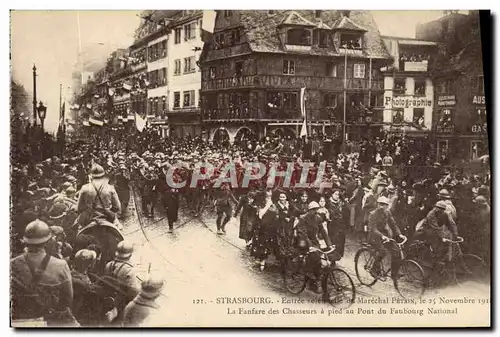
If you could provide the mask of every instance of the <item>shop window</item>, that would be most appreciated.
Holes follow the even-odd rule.
[[[296,109],[298,106],[298,97],[297,93],[285,93],[284,96],[284,107],[288,109]]]
[[[450,109],[442,109],[441,112],[440,118],[437,124],[437,131],[440,132],[452,132],[454,127],[452,117],[452,110]]]
[[[416,81],[415,82],[415,89],[414,94],[417,96],[425,96],[425,92],[426,86],[425,80],[418,80]]]
[[[392,123],[395,124],[403,124],[404,120],[404,111],[402,110],[393,110],[392,113]]]
[[[482,141],[471,141],[470,152],[471,156],[470,158],[471,160],[475,160],[482,156],[486,154],[486,152],[484,144]]]
[[[292,75],[296,74],[295,73],[295,62],[293,61],[288,60],[284,60],[283,63],[283,74]]]
[[[394,80],[394,86],[393,90],[397,93],[405,93],[406,89],[405,79],[403,78],[398,78]]]
[[[174,62],[174,67],[175,65],[174,71],[174,75],[180,75],[181,73],[181,61],[180,59],[176,59]]]
[[[342,33],[341,36],[340,42],[340,46],[343,48],[350,49],[362,49],[362,38],[360,34],[352,33]]]
[[[328,62],[326,65],[326,73],[325,75],[329,77],[337,77],[337,64],[336,64],[332,62]]]
[[[181,39],[182,29],[180,28],[176,28],[174,32],[175,32],[175,37],[174,42],[175,44],[179,44],[181,43]]]
[[[354,64],[353,73],[353,77],[356,78],[365,78],[365,64]]]
[[[479,109],[475,109],[472,118],[471,122],[472,126],[472,131],[475,132],[486,132],[487,128],[487,120],[486,109],[482,108],[477,108]]]
[[[175,108],[179,108],[180,106],[180,92],[174,92],[174,103],[173,107]]]
[[[287,31],[287,44],[292,45],[296,45],[311,46],[312,42],[311,31],[303,28],[292,28]]]
[[[268,92],[267,95],[267,107],[272,108],[281,108],[282,106],[282,94],[279,92]]]
[[[414,108],[413,115],[413,122],[416,126],[421,128],[425,128],[425,122],[424,113],[424,109],[422,108]]]

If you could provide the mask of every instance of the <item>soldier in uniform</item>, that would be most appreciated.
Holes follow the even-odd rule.
[[[115,182],[116,180],[115,186],[119,199],[121,202],[122,213],[119,216],[123,218],[127,214],[127,210],[130,199],[130,190],[129,186],[130,176],[130,172],[124,164],[121,164],[117,173],[115,176]]]
[[[80,225],[84,226],[94,220],[98,222],[105,221],[114,224],[117,220],[116,216],[121,213],[121,204],[116,191],[112,185],[109,185],[107,179],[104,177],[105,173],[101,165],[95,164],[91,170],[91,181],[82,187],[79,196],[77,210],[80,215],[85,214],[83,221],[79,221]]]
[[[133,297],[138,293],[140,289],[137,280],[133,265],[131,264],[130,259],[132,255],[134,249],[132,243],[125,241],[121,241],[117,246],[114,260],[107,263],[104,270],[104,276],[109,276],[113,278],[118,281],[122,285],[127,288],[127,292],[134,293]]]
[[[155,311],[159,308],[158,304],[154,301],[160,296],[164,283],[163,279],[153,276],[149,276],[146,280],[142,282],[140,293],[125,307],[123,317],[123,327],[137,327],[142,323]]]
[[[43,317],[49,326],[79,326],[71,312],[73,301],[73,291],[71,273],[66,261],[51,257],[45,250],[45,246],[52,236],[49,226],[40,220],[35,220],[27,225],[23,239],[28,248],[24,253],[12,259],[10,263],[12,279],[12,319],[34,319]]]
[[[154,218],[154,208],[157,196],[156,185],[158,177],[153,166],[148,166],[147,169],[142,172],[143,188],[143,194],[141,195],[142,199],[142,209],[146,217]]]

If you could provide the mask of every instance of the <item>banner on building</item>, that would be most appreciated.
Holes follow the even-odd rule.
[[[456,105],[456,100],[455,95],[451,95],[447,96],[439,96],[437,105],[440,106],[452,106]]]
[[[135,117],[136,127],[139,132],[142,132],[146,126],[147,121],[140,116],[139,114],[135,113]]]
[[[384,106],[387,108],[419,108],[432,107],[433,100],[426,97],[404,96],[399,97],[395,97],[393,98],[389,97],[385,97],[385,102]]]
[[[89,122],[92,124],[99,126],[103,126],[104,125],[103,121],[101,121],[97,119],[91,117],[90,119],[89,117]]]

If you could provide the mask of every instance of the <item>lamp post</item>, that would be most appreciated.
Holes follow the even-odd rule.
[[[47,108],[45,107],[41,101],[40,101],[37,109],[38,113],[38,118],[39,116],[41,122],[42,134],[44,131],[44,121],[46,116],[46,112]]]
[[[44,130],[44,120],[46,116],[46,108],[40,100],[39,105],[35,110],[35,119],[36,117],[36,112],[38,112],[38,116],[40,119],[41,123],[40,142],[40,147],[39,151],[40,155],[40,159],[43,160],[44,156],[43,157],[44,143],[44,137],[45,139]]]
[[[37,77],[36,71],[36,67],[34,63],[32,70],[33,70],[33,109],[34,125],[35,129],[37,125],[37,112],[36,99],[37,101],[36,92],[37,94],[36,87],[36,75]]]

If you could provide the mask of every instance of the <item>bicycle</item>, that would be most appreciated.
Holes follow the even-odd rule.
[[[436,256],[430,244],[423,241],[416,241],[409,247],[409,251],[422,266],[426,267],[427,283],[431,286],[436,287],[447,281],[453,282],[459,286],[468,281],[483,281],[488,278],[488,270],[486,264],[483,259],[476,255],[472,254],[463,254],[460,245],[465,240],[461,237],[458,237],[457,240],[451,240],[446,238],[442,238],[442,242],[457,246],[452,249],[453,256],[449,260],[444,262],[444,265],[440,268],[436,268]]]
[[[425,281],[425,275],[423,269],[418,262],[407,258],[402,248],[407,241],[405,236],[403,241],[399,243],[393,239],[387,239],[384,243],[393,242],[393,246],[400,257],[400,262],[394,275],[393,279],[394,287],[403,298],[408,299],[422,296],[425,291],[426,286]],[[377,253],[376,248],[369,244],[364,243],[362,248],[357,251],[354,259],[356,276],[362,285],[371,287],[378,281],[385,282],[391,272],[391,268],[389,263],[383,263],[386,258],[392,259],[391,254],[387,254],[379,263],[379,267],[375,265]],[[363,275],[364,270],[367,275]]]
[[[330,261],[328,254],[334,252],[336,246],[332,246],[330,249],[325,251],[314,247],[310,247],[308,252],[287,258],[283,274],[285,286],[290,293],[295,294],[300,294],[306,288],[307,282],[311,280],[307,268],[306,263],[308,255],[313,252],[319,252],[321,255],[321,272],[319,277],[323,290],[323,300],[335,307],[342,307],[347,308],[354,303],[356,294],[354,283],[351,277],[342,269],[336,267],[335,262]]]

